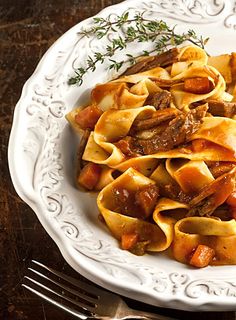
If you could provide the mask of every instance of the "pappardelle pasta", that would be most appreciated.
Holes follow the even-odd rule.
[[[89,104],[71,111],[66,117],[72,126],[81,136],[78,154],[78,169],[77,184],[85,189],[98,192],[97,203],[102,218],[112,234],[120,243],[121,248],[138,255],[148,252],[162,252],[170,248],[175,260],[197,267],[204,267],[210,265],[236,264],[236,112],[236,53],[226,54],[209,58],[203,49],[193,46],[172,49],[157,56],[143,58],[118,78],[103,84],[99,84],[92,90]]]

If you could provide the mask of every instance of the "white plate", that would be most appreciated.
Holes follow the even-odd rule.
[[[118,245],[105,227],[98,221],[94,195],[79,192],[75,187],[74,181],[76,162],[77,139],[63,116],[76,105],[87,101],[90,90],[97,82],[105,82],[115,75],[106,70],[106,63],[95,72],[87,75],[82,87],[67,85],[67,80],[73,73],[73,67],[79,66],[89,54],[104,49],[104,42],[88,38],[80,38],[78,31],[92,23],[90,18],[70,29],[51,47],[42,59],[33,75],[24,86],[21,98],[16,107],[9,146],[9,162],[12,179],[15,187],[21,198],[32,207],[44,227],[59,247],[64,257],[71,266],[87,278],[117,293],[154,305],[189,310],[236,310],[236,266],[209,267],[197,270],[176,262],[164,254],[152,254],[138,257],[119,249]],[[119,15],[128,9],[131,14],[145,11],[147,16],[163,19],[172,25],[178,24],[179,30],[194,29],[197,33],[210,38],[207,49],[211,55],[227,52],[236,51],[236,7],[233,0],[207,0],[203,1],[173,0],[152,1],[144,0],[129,0],[105,9],[98,15],[105,17],[110,14]],[[133,52],[137,51],[137,46],[129,48]]]

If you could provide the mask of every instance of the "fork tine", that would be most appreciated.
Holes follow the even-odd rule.
[[[93,307],[90,307],[82,302],[76,300],[68,297],[65,295],[55,291],[50,288],[49,288],[41,283],[27,276],[23,277],[26,279],[27,279],[36,285],[53,294],[75,305],[81,309],[84,311],[82,312],[89,312],[90,314],[93,313]]]
[[[97,299],[102,295],[104,294],[104,290],[101,290],[93,285],[90,285],[78,279],[73,278],[60,272],[48,267],[41,263],[35,260],[32,260],[32,262],[43,268],[48,271],[57,276],[68,282],[74,286],[81,290],[81,289],[85,291],[91,298],[97,298]]]
[[[131,309],[119,296],[85,283],[84,282],[66,275],[60,272],[54,270],[34,260],[32,262],[43,268],[55,276],[56,276],[73,285],[76,289],[72,289],[67,286],[60,283],[53,279],[50,279],[50,275],[47,276],[42,273],[31,268],[28,269],[30,270],[45,280],[54,284],[53,289],[43,284],[38,281],[26,276],[23,278],[28,280],[33,286],[21,284],[26,288],[35,294],[49,302],[78,317],[83,320],[87,320],[98,319],[102,320],[121,319],[141,319],[176,320],[171,318],[157,314],[153,314],[149,312],[145,312]],[[78,311],[71,307],[65,305],[66,301],[78,307]],[[37,287],[38,287],[45,291],[50,293],[50,295],[40,292]],[[58,292],[59,288],[66,290],[65,294],[62,290],[61,293]],[[73,294],[76,298],[65,295],[70,293]],[[78,296],[77,288],[80,291],[82,287],[82,291]],[[84,302],[80,302],[81,296]],[[90,295],[90,300],[88,299],[87,295]],[[85,305],[90,303],[91,306]],[[91,305],[91,301],[95,304]],[[59,300],[64,299],[64,302]]]
[[[45,295],[30,287],[24,284],[21,285],[33,293],[47,301],[60,308],[66,311],[80,319],[84,320],[89,319],[91,318],[67,306],[65,306],[58,302],[52,299],[46,295]]]
[[[27,269],[31,271],[50,282],[65,290],[80,298],[81,298],[87,302],[94,305],[96,303],[97,299],[93,298],[92,297],[87,295],[86,293],[82,293],[69,287],[68,286],[58,282],[46,276],[38,271],[35,270],[31,268],[29,268]],[[24,278],[28,278],[28,279],[30,278],[26,277]],[[94,296],[94,297],[98,298],[95,296]],[[30,280],[32,280],[31,278]]]

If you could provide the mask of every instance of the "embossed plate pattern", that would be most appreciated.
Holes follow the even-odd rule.
[[[89,279],[113,291],[150,304],[188,310],[236,310],[236,266],[212,267],[196,270],[176,262],[164,254],[152,254],[138,257],[119,249],[117,242],[112,238],[106,228],[98,221],[94,195],[78,191],[75,187],[73,179],[75,174],[77,137],[72,132],[64,117],[67,112],[77,105],[85,103],[93,86],[98,82],[105,82],[115,75],[106,68],[106,63],[99,67],[96,72],[87,74],[82,87],[66,85],[75,68],[82,65],[87,56],[104,49],[106,42],[79,36],[78,31],[92,24],[92,17],[75,26],[62,36],[46,53],[32,76],[25,85],[20,99],[16,107],[9,145],[9,164],[13,183],[20,197],[32,207],[44,227],[57,244],[65,258],[72,267]],[[210,38],[207,51],[211,54],[236,51],[236,3],[228,0],[206,0],[202,1],[184,0],[129,0],[105,9],[98,15],[105,17],[119,15],[128,9],[130,13],[145,12],[145,16],[161,18],[171,25],[176,25],[180,31],[194,29],[197,33]],[[137,46],[131,46],[128,51],[137,52]]]

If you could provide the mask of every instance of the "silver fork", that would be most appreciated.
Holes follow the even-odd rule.
[[[121,297],[110,292],[71,277],[44,265],[34,260],[32,260],[35,266],[34,268],[28,268],[32,273],[33,276],[25,276],[23,286],[38,296],[75,316],[80,319],[86,320],[91,319],[99,319],[103,320],[114,319],[118,320],[127,319],[136,319],[171,320],[175,319],[164,316],[132,309],[128,307]],[[36,270],[36,267],[41,270],[41,271]],[[48,272],[48,276],[44,274]]]

